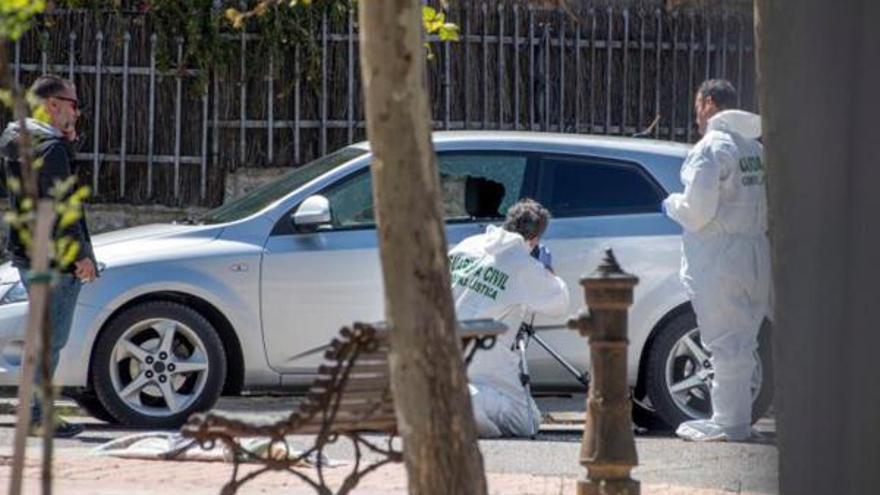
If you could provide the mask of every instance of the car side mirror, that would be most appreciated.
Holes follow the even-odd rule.
[[[329,202],[327,198],[321,195],[313,195],[305,199],[291,216],[292,222],[297,228],[307,230],[316,228],[322,224],[326,224],[331,222],[331,215]]]

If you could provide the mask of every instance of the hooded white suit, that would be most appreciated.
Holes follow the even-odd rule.
[[[472,399],[478,430],[481,437],[515,436],[530,436],[536,433],[540,424],[540,410],[519,380],[519,355],[511,349],[515,336],[527,310],[554,315],[562,314],[567,309],[569,297],[565,283],[546,269],[540,262],[529,255],[529,248],[521,235],[490,225],[485,233],[467,238],[452,249],[449,254],[452,277],[452,290],[458,319],[491,318],[504,322],[508,329],[498,340],[491,350],[477,352],[468,369]]]
[[[702,343],[711,352],[714,375],[712,390],[713,415],[711,419],[683,423],[678,430],[679,435],[692,440],[741,440],[749,437],[751,430],[751,381],[755,367],[754,353],[757,348],[757,337],[763,318],[770,313],[771,283],[770,253],[767,235],[767,207],[762,145],[755,140],[760,134],[760,117],[747,112],[731,110],[719,112],[709,120],[706,133],[689,153],[681,169],[681,179],[685,187],[684,192],[670,195],[664,202],[664,211],[684,228],[681,278],[689,293],[697,317]]]

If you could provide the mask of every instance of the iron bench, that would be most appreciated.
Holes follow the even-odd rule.
[[[220,492],[225,495],[232,495],[244,483],[264,473],[272,471],[286,471],[302,479],[322,495],[333,493],[324,476],[324,448],[346,437],[353,445],[355,458],[353,466],[335,493],[342,494],[350,492],[363,476],[388,463],[402,461],[402,454],[391,445],[398,432],[389,380],[388,351],[388,331],[384,324],[369,325],[356,322],[351,328],[344,327],[327,347],[324,355],[325,363],[318,368],[318,375],[310,387],[302,404],[283,420],[256,424],[226,414],[215,412],[193,415],[181,430],[183,436],[192,438],[204,448],[213,448],[219,440],[232,451],[234,464],[232,476]],[[490,349],[498,335],[506,330],[504,324],[491,320],[467,320],[459,323],[458,331],[467,364],[478,349]],[[302,452],[292,453],[285,437],[292,434],[316,434],[315,442]],[[268,455],[258,455],[242,446],[236,438],[260,437],[269,439]],[[381,446],[366,438],[364,433],[383,433],[388,435],[387,443]],[[255,462],[262,466],[239,478],[239,470],[241,462]],[[362,454],[366,449],[380,455],[379,460],[362,467]],[[317,471],[315,479],[299,467],[307,460],[311,460]]]

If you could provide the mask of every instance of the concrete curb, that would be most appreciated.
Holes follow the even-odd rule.
[[[64,399],[56,400],[54,406],[56,413],[62,416],[86,416],[89,414],[78,407],[76,403],[70,400]],[[0,415],[17,415],[18,403],[17,399],[5,398],[0,399]]]

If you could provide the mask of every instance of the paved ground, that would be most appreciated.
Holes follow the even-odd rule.
[[[643,494],[671,494],[712,495],[726,493],[777,494],[777,451],[773,442],[776,424],[771,420],[764,420],[758,425],[767,438],[760,443],[702,444],[685,443],[667,434],[639,434],[636,438],[640,465],[634,470],[633,477],[641,481]],[[189,495],[217,493],[231,471],[231,465],[220,463],[136,461],[90,456],[90,450],[103,442],[135,432],[84,418],[74,418],[87,424],[87,431],[77,439],[56,441],[56,494],[110,494],[185,493]],[[575,480],[584,472],[577,462],[581,430],[575,425],[545,423],[537,440],[482,440],[480,444],[492,493],[550,494],[573,493]],[[245,399],[223,399],[218,408],[251,416],[258,410],[261,416],[281,416],[297,399],[262,397]],[[384,468],[366,478],[358,487],[355,493],[378,494],[406,493],[405,473],[401,465]],[[289,475],[274,473],[245,488],[239,493],[310,493],[309,489]],[[0,488],[1,492],[8,483],[14,416],[0,416]],[[556,417],[566,417],[562,412],[583,410],[583,395],[569,398],[542,398],[539,402],[543,411],[555,413]],[[29,441],[29,465],[27,472],[26,493],[37,493],[39,488],[39,438]],[[333,460],[346,461],[353,459],[351,448],[345,445],[335,445],[326,452]],[[331,478],[340,479],[349,467],[333,468]],[[295,442],[307,442],[309,437],[294,437]]]

